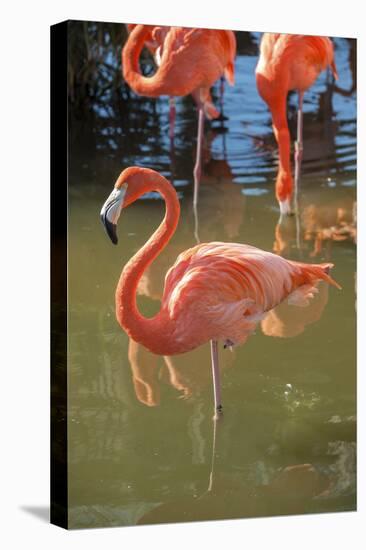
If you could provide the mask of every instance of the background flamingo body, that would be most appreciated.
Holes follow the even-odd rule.
[[[236,50],[235,36],[232,31],[185,28],[181,27],[168,27],[166,32],[163,27],[153,27],[146,25],[137,25],[131,32],[122,52],[123,76],[134,91],[139,94],[150,97],[157,97],[161,95],[182,96],[192,93],[197,103],[203,101],[206,116],[210,118],[216,118],[218,113],[212,104],[209,89],[223,73],[230,84],[234,84],[234,61]],[[138,62],[141,51],[146,41],[150,42],[153,38],[152,47],[162,51],[159,68],[152,77],[145,77],[141,75]]]
[[[287,120],[286,103],[288,92],[292,90],[298,90],[300,99],[300,111],[302,107],[302,93],[313,85],[320,72],[330,66],[335,78],[338,78],[334,60],[333,45],[329,37],[282,34],[264,33],[260,44],[260,55],[256,69],[256,82],[259,93],[270,109],[272,116],[274,134],[279,146],[279,165],[276,183],[276,197],[280,204],[282,213],[289,213],[293,187],[293,180],[291,172],[290,151],[290,137]]]

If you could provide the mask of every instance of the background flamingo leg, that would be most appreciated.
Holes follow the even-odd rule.
[[[214,420],[218,419],[222,413],[221,394],[220,377],[218,357],[218,344],[217,340],[210,340],[211,348],[211,356],[212,372],[214,392],[214,401],[215,411]]]
[[[220,81],[220,104],[221,118],[225,117],[224,116],[224,96],[225,80],[223,76],[221,76]]]
[[[193,173],[194,177],[194,194],[193,203],[195,207],[198,202],[198,194],[199,186],[201,175],[201,166],[202,148],[204,125],[204,120],[205,116],[204,111],[202,103],[199,107],[198,123],[197,144],[196,160]]]
[[[299,104],[297,116],[297,139],[295,143],[295,156],[294,154],[295,166],[295,210],[297,207],[298,189],[299,185],[303,148],[303,92],[299,91],[298,95],[299,99]]]
[[[171,145],[174,140],[175,124],[176,115],[176,111],[175,98],[171,96],[170,98],[169,96],[169,135],[171,143]]]

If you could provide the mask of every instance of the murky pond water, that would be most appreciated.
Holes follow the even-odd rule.
[[[254,75],[259,35],[244,33],[236,63],[236,86],[225,86],[224,111],[227,121],[206,123],[203,172],[196,228],[192,208],[192,172],[195,152],[196,114],[191,98],[178,99],[175,150],[170,151],[167,99],[130,98],[127,112],[113,95],[95,105],[94,115],[85,121],[71,120],[69,198],[69,507],[69,525],[74,528],[354,510],[356,506],[356,426],[355,303],[356,97],[352,88],[355,76],[352,41],[335,39],[335,54],[340,78],[338,86],[350,94],[333,87],[325,72],[305,97],[303,172],[299,198],[301,215],[297,225],[294,217],[279,225],[279,211],[274,195],[277,153],[268,110],[256,92]],[[164,203],[156,196],[145,197],[123,212],[119,225],[120,244],[115,248],[105,236],[98,214],[120,171],[130,165],[141,165],[156,169],[173,181],[181,200],[181,218],[177,232],[166,249],[145,274],[139,288],[139,308],[146,316],[158,311],[165,273],[180,252],[196,243],[197,234],[201,242],[220,240],[247,243],[302,261],[333,261],[333,276],[342,286],[342,291],[320,284],[319,293],[308,307],[303,308],[282,304],[264,319],[246,344],[232,351],[220,349],[224,415],[214,431],[209,345],[178,357],[158,358],[128,339],[115,320],[114,293],[119,274],[127,260],[144,244],[164,215]],[[290,126],[294,132],[297,97],[293,94],[289,101]],[[219,85],[213,92],[218,99]]]

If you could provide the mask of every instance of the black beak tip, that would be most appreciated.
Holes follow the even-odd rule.
[[[118,239],[116,231],[116,225],[112,225],[111,229],[108,233],[109,236],[113,244],[116,245],[118,244]]]
[[[118,241],[117,232],[117,225],[112,223],[107,219],[105,215],[101,215],[101,220],[105,228],[107,234],[114,245],[117,245]]]

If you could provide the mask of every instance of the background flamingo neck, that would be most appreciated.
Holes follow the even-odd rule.
[[[278,173],[276,183],[276,195],[278,200],[282,201],[290,198],[292,194],[292,190],[293,184],[291,172],[290,149],[290,136],[287,119],[286,104],[286,99],[287,93],[277,101],[270,105],[272,116],[273,128],[276,140],[278,144],[279,152],[279,162]]]
[[[162,331],[168,333],[167,321],[161,311],[154,317],[149,319],[142,316],[137,309],[136,298],[138,284],[144,272],[153,261],[165,247],[174,233],[179,219],[180,211],[179,202],[175,191],[171,184],[162,176],[156,175],[150,189],[145,191],[157,191],[165,198],[166,210],[165,216],[159,227],[141,249],[129,261],[123,270],[116,291],[116,314],[118,322],[132,339],[154,352],[154,343],[161,339]]]
[[[130,86],[137,94],[152,97],[156,97],[165,93],[159,82],[159,70],[151,77],[145,77],[140,73],[139,60],[142,49],[151,32],[151,27],[144,25],[137,25],[130,35],[122,51],[122,58],[123,76]]]

